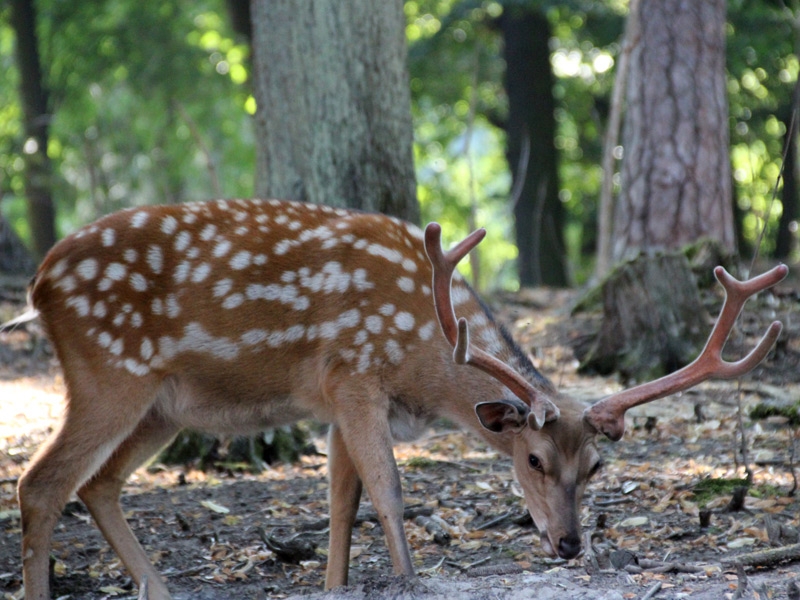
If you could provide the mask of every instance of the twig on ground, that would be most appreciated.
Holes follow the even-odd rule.
[[[786,561],[791,561],[800,560],[800,543],[779,548],[775,548],[743,554],[723,560],[723,565],[728,566],[742,566],[757,567],[771,566]]]
[[[652,600],[660,591],[663,584],[659,581],[655,582],[642,597],[641,600]]]

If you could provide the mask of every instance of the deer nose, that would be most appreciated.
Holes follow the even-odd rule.
[[[580,537],[576,534],[569,534],[559,540],[558,547],[558,553],[559,557],[567,560],[575,557],[581,552],[581,542]]]

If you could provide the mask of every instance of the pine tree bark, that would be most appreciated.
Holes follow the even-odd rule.
[[[384,212],[417,222],[419,218],[412,152],[412,128],[404,30],[405,25],[401,0],[374,2],[370,0],[256,0],[252,1],[255,95],[258,106],[255,120],[257,136],[257,193],[261,196],[298,200]]]
[[[549,40],[551,36],[549,23],[545,14],[516,7],[505,11],[500,21],[504,42],[504,57],[506,61],[506,78],[505,85],[509,101],[509,117],[506,125],[507,141],[507,159],[512,173],[515,189],[520,189],[519,197],[513,198],[517,244],[519,252],[518,269],[521,285],[533,286],[544,285],[563,287],[568,284],[564,260],[565,248],[563,239],[564,211],[558,196],[559,185],[555,144],[555,103],[552,93],[553,77],[550,65]],[[526,161],[520,158],[527,154]]]
[[[613,256],[617,260],[628,258],[643,250],[675,249],[704,237],[716,240],[731,252],[735,251],[729,153],[728,114],[725,75],[725,0],[642,0],[639,12],[641,36],[632,51],[627,93],[627,110],[625,122],[621,193],[615,216]]]

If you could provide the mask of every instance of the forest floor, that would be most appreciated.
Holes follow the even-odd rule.
[[[793,403],[800,397],[800,322],[797,318],[799,284],[785,282],[747,307],[740,331],[731,341],[732,352],[743,353],[775,317],[786,325],[778,346],[765,363],[740,381],[711,381],[685,393],[629,411],[626,437],[616,445],[600,439],[606,465],[588,488],[582,510],[583,531],[592,538],[596,564],[587,553],[571,561],[547,559],[524,508],[508,461],[475,438],[441,423],[416,442],[396,447],[409,513],[406,529],[419,578],[410,581],[393,577],[380,526],[365,497],[354,532],[349,587],[322,593],[327,547],[325,434],[313,438],[318,453],[291,465],[274,465],[259,475],[224,467],[209,471],[153,464],[137,472],[126,487],[121,503],[129,523],[177,599],[258,599],[270,597],[312,600],[369,598],[628,599],[719,598],[794,599],[800,570],[799,558],[738,570],[733,561],[772,548],[795,549],[800,521],[800,499],[793,493],[798,432],[781,417],[752,421],[748,410],[759,402]],[[62,408],[63,382],[45,341],[19,330],[0,339],[0,598],[21,598],[20,517],[15,496],[15,483],[37,446],[52,432]],[[495,298],[498,317],[559,388],[587,401],[621,388],[613,377],[580,376],[570,347],[593,326],[593,316],[570,317],[575,292],[536,290]],[[53,597],[68,599],[136,598],[136,588],[78,500],[69,503],[56,529],[53,553]],[[312,550],[295,562],[286,562],[264,540],[287,540],[299,534]],[[754,476],[742,510],[729,510],[734,485],[746,475],[745,462]],[[22,295],[0,304],[0,321],[20,310]],[[424,527],[432,522],[441,528],[436,536]],[[710,293],[709,306],[719,307],[719,296]],[[741,442],[739,403],[746,444]],[[700,513],[711,519],[701,527]]]

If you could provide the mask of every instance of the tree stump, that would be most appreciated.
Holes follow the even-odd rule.
[[[700,352],[711,328],[688,259],[681,253],[661,253],[653,255],[644,255],[618,266],[601,285],[603,317],[599,332],[580,358],[582,371],[606,374],[618,371],[626,382],[652,379],[674,371],[689,363]]]

